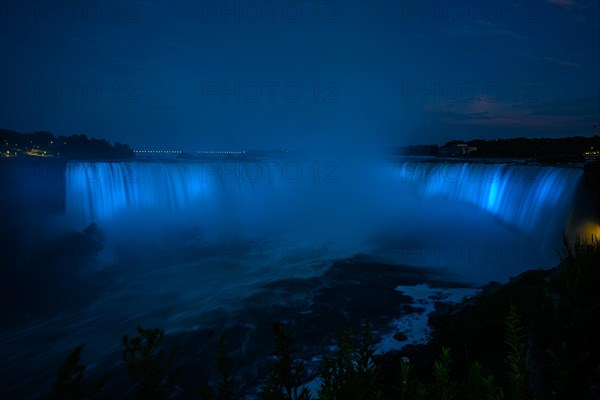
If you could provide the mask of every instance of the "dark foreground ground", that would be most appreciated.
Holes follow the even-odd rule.
[[[248,299],[240,311],[228,314],[216,313],[208,327],[169,333],[160,341],[146,333],[138,337],[137,362],[126,358],[126,343],[108,359],[93,360],[85,356],[86,347],[68,357],[59,375],[55,375],[60,362],[47,371],[47,376],[56,376],[53,397],[74,399],[95,398],[126,399],[131,398],[198,399],[206,388],[212,388],[217,398],[256,397],[259,389],[285,375],[285,359],[296,387],[308,384],[316,390],[326,377],[337,376],[340,391],[358,379],[368,378],[368,383],[361,384],[367,391],[334,396],[319,393],[320,398],[461,399],[477,398],[538,399],[598,399],[600,385],[600,245],[595,241],[591,243],[565,243],[561,264],[554,269],[526,271],[505,284],[491,283],[483,287],[479,294],[458,304],[445,301],[443,290],[466,287],[435,270],[386,264],[363,255],[335,262],[318,278],[281,280],[267,284]],[[440,290],[431,296],[435,311],[429,318],[433,333],[427,344],[407,345],[403,349],[378,355],[375,351],[379,338],[391,332],[399,344],[406,342],[406,331],[394,331],[393,320],[424,313],[422,304],[396,288],[424,284]],[[12,360],[7,360],[2,379],[4,398],[45,398],[53,392],[53,383],[46,379],[26,380],[36,385],[25,386],[16,384],[23,376],[10,376]],[[140,394],[140,371],[147,371],[152,381],[166,384],[169,372],[179,369],[168,391]],[[366,320],[370,326],[371,344],[361,353],[360,340],[341,343],[340,331],[353,330],[359,338]],[[112,285],[110,276],[85,275],[77,279],[97,289]],[[94,251],[99,233],[91,229],[73,237]],[[288,351],[273,344],[278,332],[291,332]],[[368,371],[357,371],[361,358],[347,355],[366,354]],[[110,376],[93,398],[94,386],[107,371]],[[309,398],[296,396],[287,397],[275,391],[261,398]],[[222,390],[224,362],[228,378],[228,393]],[[323,362],[329,356],[341,363],[337,368]],[[134,326],[122,335],[137,336]],[[480,363],[480,372],[473,373],[474,362]],[[55,262],[61,258],[60,254],[48,258]],[[280,374],[273,375],[274,362]],[[131,365],[137,365],[137,372],[132,374]],[[76,257],[86,257],[84,251]]]

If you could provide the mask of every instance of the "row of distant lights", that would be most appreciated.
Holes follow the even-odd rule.
[[[156,154],[160,153],[161,154],[177,154],[182,153],[182,151],[170,150],[134,150],[134,153],[141,153]]]
[[[134,153],[155,154],[178,154],[182,153],[182,151],[174,150],[134,150]],[[215,154],[219,155],[224,154],[234,154],[236,155],[245,154],[245,151],[199,151],[196,153],[201,154]]]
[[[243,154],[246,152],[244,151],[199,151],[196,153],[201,154],[237,154],[235,155]]]

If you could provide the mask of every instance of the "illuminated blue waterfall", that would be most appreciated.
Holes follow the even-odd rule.
[[[422,199],[430,199],[438,196],[452,201],[468,203],[493,215],[505,223],[521,231],[531,233],[547,225],[564,222],[564,218],[572,206],[574,194],[583,174],[582,170],[574,168],[532,166],[508,164],[406,162],[398,164],[394,169],[396,182],[413,184]]]
[[[255,179],[241,179],[240,163],[233,166],[239,170],[221,171],[217,163],[135,162],[74,162],[67,165],[67,187],[66,206],[68,214],[77,218],[84,224],[92,221],[103,222],[130,212],[144,212],[151,217],[160,212],[194,211],[203,215],[213,214],[219,210],[250,209],[259,205],[261,190],[269,190],[269,185],[259,182]]]
[[[452,203],[469,204],[488,213],[521,232],[534,233],[551,224],[554,231],[564,228],[576,188],[582,177],[582,171],[576,168],[531,166],[510,164],[403,162],[392,166],[393,173],[382,180],[360,181],[350,179],[345,188],[350,190],[335,197],[337,187],[293,184],[281,185],[263,176],[244,172],[244,164],[237,164],[238,171],[226,171],[225,175],[215,173],[216,163],[172,162],[74,162],[67,165],[67,212],[81,223],[109,221],[134,212],[144,213],[151,218],[170,212],[178,212],[186,218],[198,215],[203,219],[211,217],[213,222],[226,215],[245,219],[253,215],[268,223],[278,222],[273,213],[278,207],[282,214],[306,215],[319,204],[311,200],[322,198],[329,203],[328,214],[343,209],[348,220],[365,213],[364,208],[370,204],[355,200],[365,192],[371,193],[371,199],[390,198],[398,200],[389,204],[399,209],[409,196],[423,199],[443,198],[450,212]],[[374,218],[385,218],[386,213],[395,211],[373,205],[370,213]],[[428,206],[423,205],[422,210],[424,215],[428,213]]]

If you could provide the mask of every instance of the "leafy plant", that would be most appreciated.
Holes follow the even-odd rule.
[[[225,334],[223,333],[220,337],[216,360],[217,370],[219,374],[220,378],[217,384],[218,391],[216,394],[208,385],[202,389],[200,395],[203,400],[232,400],[238,398],[233,388],[234,382],[230,369],[230,357],[226,349]]]
[[[59,399],[84,399],[85,395],[85,388],[83,382],[83,375],[86,368],[80,362],[80,354],[84,347],[82,343],[74,350],[70,353],[63,363],[59,366],[56,380],[53,386],[53,398]]]
[[[508,366],[508,378],[510,386],[510,398],[517,400],[526,399],[527,387],[526,350],[524,329],[520,321],[515,307],[511,305],[508,313],[505,319],[504,341],[508,348],[505,359]]]
[[[400,363],[400,367],[398,371],[398,376],[397,381],[393,388],[394,388],[395,394],[394,398],[398,400],[411,400],[417,398],[426,398],[426,393],[422,393],[422,397],[418,397],[419,384],[413,380],[412,374],[413,372],[413,367],[408,357],[402,357]],[[425,389],[424,385],[421,389]]]
[[[88,395],[85,385],[84,378],[85,366],[80,361],[80,355],[85,345],[81,344],[74,349],[61,364],[58,368],[57,374],[50,399],[71,400],[95,399],[109,379],[109,375],[105,373]]]
[[[293,340],[293,336],[290,330],[275,323],[274,328],[275,349],[274,358],[270,366],[266,382],[259,394],[260,398],[266,400],[311,400],[310,391],[306,388],[301,386],[301,378],[305,368],[301,362],[293,360],[292,355],[294,353]]]
[[[328,356],[324,357],[323,368],[320,376],[322,383],[319,392],[319,400],[350,400],[381,399],[382,395],[378,380],[378,369],[373,361],[373,357],[375,349],[370,326],[367,321],[361,338],[356,339],[349,330],[340,332],[337,343],[338,348],[334,357]]]
[[[502,390],[495,387],[494,382],[494,378],[492,375],[484,376],[482,370],[482,365],[476,361],[469,365],[468,377],[466,384],[466,400],[501,400],[504,398]]]
[[[158,328],[150,329],[145,329],[139,326],[136,329],[139,335],[130,339],[127,335],[123,337],[122,341],[124,347],[123,358],[127,365],[129,374],[134,383],[138,399],[150,400],[159,400],[166,399],[170,394],[174,386],[176,378],[179,373],[179,369],[170,370],[169,364],[172,360],[176,350],[174,348],[167,356],[164,350],[159,347],[164,337],[164,332]]]
[[[442,347],[440,355],[438,359],[434,361],[433,370],[433,376],[434,376],[432,389],[436,399],[443,400],[450,400],[455,398],[458,392],[458,389],[455,383],[450,376],[450,371],[452,362],[451,357],[451,352],[449,347]]]

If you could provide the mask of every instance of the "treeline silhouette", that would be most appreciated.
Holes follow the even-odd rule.
[[[4,129],[0,129],[0,143],[4,152],[8,151],[12,153],[16,152],[25,154],[30,150],[37,150],[41,152],[45,151],[47,156],[58,156],[70,159],[89,159],[93,158],[112,159],[125,159],[134,157],[134,153],[128,145],[118,142],[111,144],[105,139],[88,138],[85,134],[66,136],[62,136],[55,137],[53,133],[46,131],[38,131],[31,133],[21,133],[14,131]]]
[[[540,157],[557,156],[577,156],[582,157],[584,152],[590,150],[591,146],[595,149],[600,149],[600,136],[590,137],[574,136],[576,137],[554,138],[518,138],[486,140],[473,140],[465,142],[469,145],[478,148],[470,156],[475,156]],[[460,143],[458,141],[453,141],[448,144]]]
[[[477,150],[470,152],[466,157],[474,158],[479,157],[529,157],[542,160],[546,159],[558,161],[583,161],[583,153],[591,149],[600,150],[600,137],[596,136],[592,137],[575,136],[560,138],[524,138],[526,137],[487,140],[483,139],[476,139],[467,141],[455,140],[449,142],[442,146],[432,145],[403,146],[395,149],[395,154],[408,155],[435,156],[439,154],[439,147],[454,146],[461,143],[465,143],[470,147],[476,147]]]

